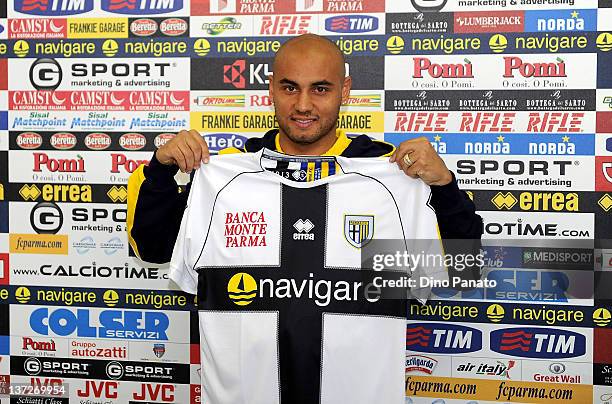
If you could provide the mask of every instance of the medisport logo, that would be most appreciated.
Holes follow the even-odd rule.
[[[307,279],[284,278],[276,279],[263,278],[258,280],[248,273],[242,272],[233,275],[229,280],[227,286],[228,297],[233,303],[239,306],[246,306],[254,302],[257,298],[262,299],[304,299],[313,300],[318,307],[327,307],[333,301],[357,301],[363,297],[369,302],[375,302],[379,300],[379,293],[373,289],[370,293],[369,287],[363,287],[363,282],[332,281],[321,279],[314,279],[314,274],[310,273]]]

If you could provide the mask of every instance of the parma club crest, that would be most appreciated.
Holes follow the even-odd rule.
[[[374,233],[374,215],[344,215],[344,235],[346,240],[355,248],[363,248],[368,242],[372,240]]]

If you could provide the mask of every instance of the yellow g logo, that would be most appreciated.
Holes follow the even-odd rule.
[[[254,278],[250,275],[246,273],[236,273],[229,281],[227,286],[228,296],[236,305],[245,306],[251,303],[256,296],[257,288],[257,284]]]

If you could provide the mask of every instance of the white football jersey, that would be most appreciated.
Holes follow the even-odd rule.
[[[338,403],[404,403],[406,300],[381,298],[363,281],[371,271],[362,269],[362,249],[374,239],[406,240],[423,239],[436,240],[428,253],[441,253],[435,213],[428,205],[431,189],[420,180],[411,179],[386,159],[288,156],[264,149],[257,153],[214,156],[195,173],[187,205],[170,265],[170,276],[184,291],[198,295],[202,376],[202,402],[209,404]],[[417,275],[443,279],[448,275],[442,266]],[[422,289],[416,293],[423,298],[427,290]]]

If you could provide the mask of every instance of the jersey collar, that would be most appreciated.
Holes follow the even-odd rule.
[[[322,154],[324,156],[337,156],[341,155],[351,142],[351,141],[343,130],[337,129],[336,132],[336,141],[329,150]],[[284,153],[281,147],[279,139],[279,133],[277,133],[275,137],[275,148],[277,152]]]

